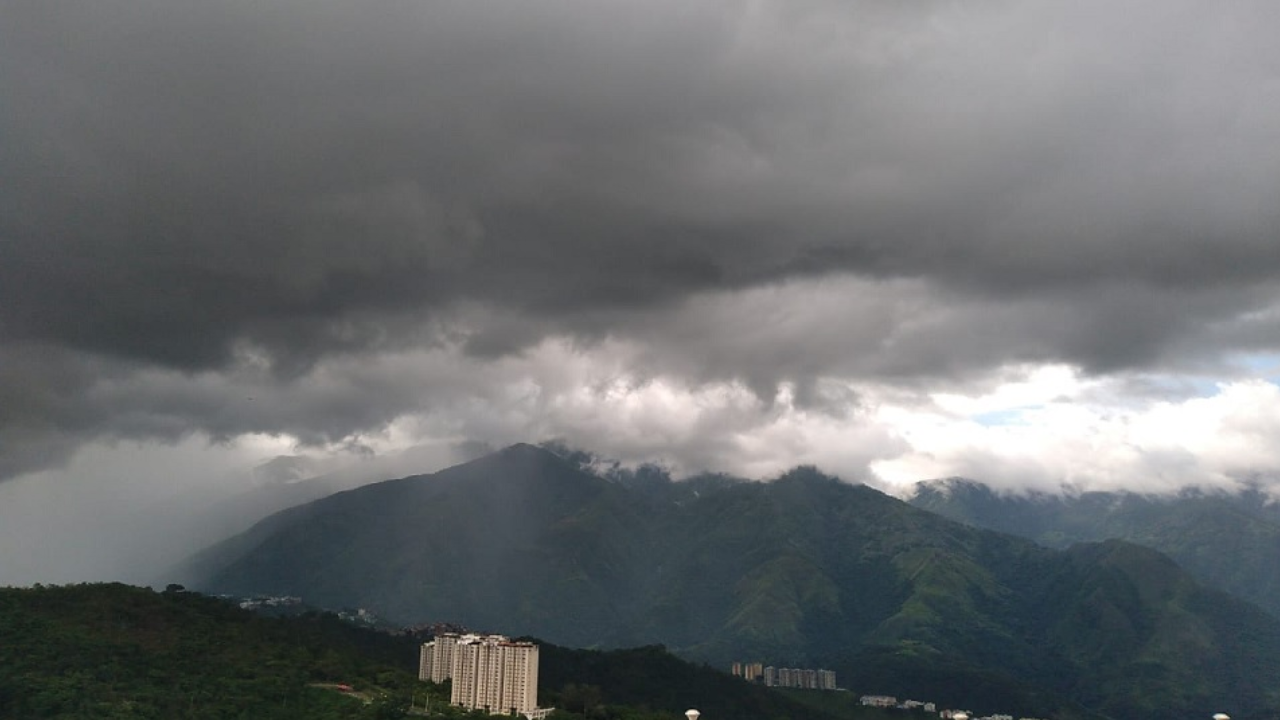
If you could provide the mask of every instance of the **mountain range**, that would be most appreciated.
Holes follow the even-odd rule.
[[[192,559],[188,583],[213,592],[301,595],[316,605],[369,607],[400,622],[447,621],[579,647],[622,647],[662,643],[684,657],[724,666],[735,660],[835,669],[842,685],[857,691],[923,697],[952,705],[1035,716],[1152,718],[1177,712],[1205,716],[1224,709],[1237,718],[1273,716],[1280,707],[1280,621],[1246,602],[1199,583],[1164,554],[1118,539],[1056,550],[1011,535],[968,526],[804,467],[765,484],[712,476],[674,484],[659,475],[625,483],[584,470],[581,463],[534,446],[518,445],[442,472],[377,483],[283,511]]]
[[[1116,492],[1001,494],[978,482],[957,477],[920,484],[910,502],[916,506],[971,525],[1021,536],[1051,548],[1065,548],[1077,543],[1121,538],[1165,553],[1203,583],[1251,601],[1280,619],[1280,502],[1255,488],[1233,493],[1188,490],[1174,496]]]

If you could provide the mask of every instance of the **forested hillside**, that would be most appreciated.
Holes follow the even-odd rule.
[[[168,719],[339,720],[402,717],[414,694],[428,687],[417,681],[411,663],[416,661],[412,642],[352,627],[327,614],[285,619],[260,617],[226,602],[173,588],[163,592],[117,584],[0,589],[0,717],[13,720],[32,718],[145,718]],[[350,693],[336,689],[338,684],[352,686]]]
[[[766,484],[707,478],[685,487],[656,477],[628,483],[586,472],[581,464],[524,444],[436,474],[384,482],[280,513],[201,557],[202,587],[221,592],[301,595],[317,605],[370,607],[401,622],[444,621],[540,637],[561,645],[610,648],[663,644],[686,658],[725,667],[735,659],[785,666],[828,668],[865,691],[930,697],[956,705],[1032,716],[1104,714],[1139,719],[1225,710],[1239,718],[1280,709],[1274,678],[1280,673],[1280,622],[1239,601],[1198,584],[1165,556],[1124,542],[1060,552],[1018,538],[962,525],[876,492],[802,467]]]
[[[1160,496],[1123,492],[1092,492],[1075,495],[1045,494],[1001,494],[978,482],[954,478],[922,484],[910,501],[913,505],[971,525],[1023,536],[1047,547],[1065,548],[1075,543],[1122,539],[1164,552],[1202,582],[1248,600],[1280,619],[1280,502],[1259,491],[1246,489],[1237,493],[1185,491],[1175,496]]]
[[[370,720],[412,717],[481,720],[490,716],[449,706],[448,688],[416,680],[419,637],[395,636],[349,625],[328,613],[276,618],[255,614],[226,601],[174,588],[161,592],[116,583],[58,587],[0,588],[0,717],[4,720],[174,719],[193,720]],[[742,720],[833,720],[833,716],[710,668],[691,665],[655,647],[607,653],[564,649],[541,643],[540,705],[561,708],[551,716],[557,720],[667,720],[680,717],[689,706],[702,707],[706,717]]]

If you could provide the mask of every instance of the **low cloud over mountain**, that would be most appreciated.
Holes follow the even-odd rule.
[[[957,473],[1034,486],[1226,485],[1275,473],[1280,358],[1280,103],[1274,3],[942,3],[813,2],[505,5],[308,2],[175,4],[142,0],[97,0],[9,7],[0,38],[0,436],[0,479],[49,475],[65,487],[96,481],[68,460],[128,440],[130,454],[195,437],[249,466],[279,452],[361,457],[430,442],[497,444],[560,437],[630,462],[658,459],[680,470],[725,469],[760,477],[803,461],[883,484]]]

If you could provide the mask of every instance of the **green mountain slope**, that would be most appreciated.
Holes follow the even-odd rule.
[[[965,523],[1025,537],[1049,547],[1064,548],[1074,543],[1123,539],[1164,552],[1202,582],[1251,601],[1280,619],[1280,504],[1255,491],[1232,494],[1185,493],[1175,497],[1096,492],[1072,496],[1036,494],[1022,496],[1000,495],[980,483],[959,479],[949,479],[921,485],[911,504]]]
[[[552,626],[557,632],[541,635],[566,644],[589,645],[612,633],[632,603],[626,592],[637,561],[634,539],[643,535],[639,515],[630,507],[624,489],[570,467],[551,454],[524,445],[434,475],[405,478],[335,495],[277,516],[201,556],[194,566],[208,568],[231,559],[199,585],[237,594],[274,593],[285,587],[305,588],[307,600],[318,605],[375,607],[386,616],[408,622],[424,619],[455,620],[480,628],[516,628],[538,634]]]
[[[533,635],[566,645],[616,647],[662,643],[684,656],[723,667],[735,659],[784,666],[829,667],[858,692],[912,695],[981,711],[1068,717],[1098,712],[1137,719],[1171,712],[1210,713],[1224,709],[1239,718],[1280,708],[1272,680],[1280,666],[1280,623],[1227,596],[1202,588],[1157,552],[1122,544],[1058,552],[1012,537],[955,523],[876,492],[801,468],[771,483],[707,482],[695,489],[612,483],[537,447],[515,446],[495,455],[429,476],[392,481],[328,498],[274,518],[204,556],[215,568],[201,585],[219,591],[301,595],[320,605],[365,605],[402,621],[455,621],[477,628]],[[1234,661],[1251,657],[1252,671]]]

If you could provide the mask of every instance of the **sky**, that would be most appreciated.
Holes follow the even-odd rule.
[[[800,463],[902,494],[917,480],[963,475],[1008,491],[1280,487],[1280,43],[1280,5],[1268,0],[1204,3],[1187,0],[594,2],[517,3],[300,0],[182,3],[160,0],[11,1],[0,25],[0,439],[0,583],[112,573],[158,545],[174,557],[205,537],[180,530],[161,543],[140,517],[174,517],[268,484],[355,466],[357,475],[432,470],[514,442],[562,441],[626,463],[659,462],[679,476],[710,469],[764,479]]]

